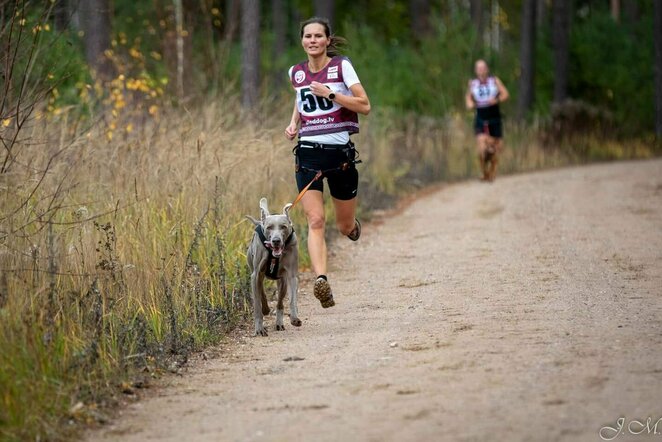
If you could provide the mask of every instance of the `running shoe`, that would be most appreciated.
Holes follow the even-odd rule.
[[[333,296],[330,285],[326,279],[319,277],[321,278],[317,278],[314,284],[314,295],[320,302],[323,308],[328,308],[334,306],[335,302]]]
[[[361,234],[361,225],[357,218],[356,220],[355,218],[355,224],[354,228],[347,236],[350,240],[355,241],[356,241],[360,238]]]

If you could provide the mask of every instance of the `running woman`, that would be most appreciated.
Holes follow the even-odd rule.
[[[339,54],[338,45],[344,43],[343,39],[332,34],[328,19],[314,17],[302,23],[300,29],[301,43],[308,59],[290,68],[289,77],[296,94],[291,121],[285,130],[286,137],[291,140],[300,137],[295,149],[296,161],[296,180],[299,191],[312,181],[318,171],[323,170],[333,202],[337,229],[354,242],[361,236],[361,226],[355,215],[357,205],[358,173],[355,166],[356,151],[349,135],[359,132],[358,113],[366,115],[371,111],[369,99],[349,59]],[[325,240],[325,216],[323,196],[323,178],[314,182],[301,200],[308,224],[308,249],[316,279],[314,285],[314,294],[324,308],[333,307],[335,303],[327,275],[327,246]]]
[[[485,60],[476,60],[475,65],[476,78],[469,81],[465,98],[467,110],[476,109],[475,122],[474,126],[477,142],[478,154],[484,181],[494,181],[496,174],[496,168],[502,147],[502,124],[499,103],[506,101],[509,97],[508,91],[498,77],[489,75],[489,68]]]

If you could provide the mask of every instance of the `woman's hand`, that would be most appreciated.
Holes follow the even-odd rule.
[[[298,132],[298,125],[296,122],[292,122],[287,126],[285,130],[285,135],[288,140],[292,140],[297,136]]]
[[[316,96],[326,98],[328,98],[329,94],[332,93],[332,90],[323,84],[315,81],[313,81],[310,85],[310,89],[312,93]]]

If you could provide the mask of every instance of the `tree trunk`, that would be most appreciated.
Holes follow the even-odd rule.
[[[184,96],[184,16],[182,0],[174,0],[175,18],[175,32],[176,54],[176,90],[177,96],[181,101]]]
[[[224,17],[225,15],[224,30],[224,39],[228,41],[234,41],[237,36],[237,32],[239,28],[240,14],[240,0],[225,0],[225,10]]]
[[[163,61],[168,71],[168,75],[171,80],[168,85],[169,91],[181,100],[187,96],[193,88],[194,67],[192,61],[193,48],[192,43],[192,36],[195,27],[193,17],[199,12],[193,0],[154,0],[156,12],[156,19],[166,25],[162,28],[161,43]]]
[[[289,31],[291,39],[296,42],[297,46],[300,45],[301,38],[299,25],[304,19],[299,8],[294,4],[296,2],[290,2],[289,12],[290,22],[294,24],[290,26]]]
[[[275,57],[280,57],[286,52],[287,22],[287,13],[286,0],[272,0],[272,14],[274,38],[274,53]]]
[[[482,46],[484,34],[483,17],[483,0],[470,0],[470,12],[471,20],[474,26],[476,32],[477,38],[477,46]]]
[[[623,12],[624,18],[628,24],[636,24],[640,19],[640,13],[639,2],[632,0],[626,1],[623,5]]]
[[[500,52],[501,46],[501,26],[499,20],[497,19],[500,15],[501,11],[499,0],[491,0],[491,15],[490,19],[491,27],[491,33],[490,40],[492,49],[497,52]]]
[[[286,77],[285,73],[281,70],[281,60],[286,50],[287,36],[287,15],[288,10],[286,6],[287,0],[271,0],[272,9],[273,31],[274,35],[273,50],[273,57],[272,62],[274,69],[273,77],[275,85],[279,86],[283,84]]]
[[[87,0],[79,2],[79,7],[81,23],[81,27],[84,33],[84,39],[83,37],[86,61],[96,77],[102,80],[109,80],[113,75],[113,67],[109,59],[105,56],[104,52],[111,47],[111,13],[109,0]]]
[[[536,27],[538,31],[544,28],[547,15],[547,2],[544,0],[537,0],[536,9]]]
[[[412,34],[415,38],[420,39],[424,37],[429,33],[430,27],[429,17],[430,15],[430,4],[429,0],[410,0],[409,4],[411,20],[411,28]]]
[[[518,118],[523,120],[530,111],[534,102],[535,59],[536,35],[536,4],[537,0],[523,0],[522,5],[521,32],[520,61],[521,67],[520,86],[520,90],[518,102]]]
[[[569,0],[554,0],[553,5],[553,32],[554,66],[555,76],[553,101],[558,104],[564,101],[567,97],[568,79],[569,48],[570,15],[569,4]]]
[[[314,12],[316,16],[321,17],[328,19],[333,28],[335,25],[334,21],[335,9],[335,0],[314,0]]]
[[[615,22],[618,23],[620,22],[620,10],[621,8],[620,4],[620,0],[610,0],[610,8],[612,17]],[[630,0],[631,3],[635,0]]]
[[[655,129],[658,139],[662,139],[662,2],[656,0],[653,2],[654,12],[654,49],[655,57],[654,64],[655,92],[654,96],[655,102]]]
[[[67,29],[70,19],[69,2],[66,0],[57,0],[54,5],[52,15],[53,13],[54,25],[56,30],[61,32]]]
[[[253,108],[257,105],[259,97],[260,75],[259,76],[260,55],[259,51],[260,29],[260,4],[259,0],[241,0],[241,40],[242,54],[241,58],[242,68],[242,106],[247,109]]]

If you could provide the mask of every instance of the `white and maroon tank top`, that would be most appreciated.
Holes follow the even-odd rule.
[[[310,72],[308,68],[308,62],[303,62],[294,66],[290,69],[290,79],[297,95],[296,102],[301,118],[301,126],[298,135],[303,139],[310,137],[319,138],[328,138],[316,136],[329,134],[346,133],[345,138],[350,134],[359,132],[358,115],[354,112],[347,109],[328,99],[313,95],[310,89],[310,84],[314,81],[324,84],[332,90],[335,94],[352,95],[349,87],[359,82],[355,72],[347,58],[342,56],[334,56],[323,70],[315,73]]]
[[[481,108],[488,107],[492,105],[490,102],[498,96],[499,90],[495,77],[490,76],[483,82],[477,78],[472,80],[471,81],[470,90],[477,108]]]

